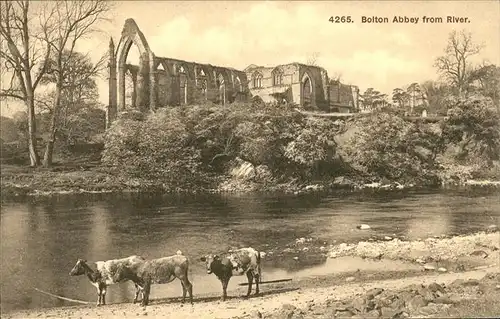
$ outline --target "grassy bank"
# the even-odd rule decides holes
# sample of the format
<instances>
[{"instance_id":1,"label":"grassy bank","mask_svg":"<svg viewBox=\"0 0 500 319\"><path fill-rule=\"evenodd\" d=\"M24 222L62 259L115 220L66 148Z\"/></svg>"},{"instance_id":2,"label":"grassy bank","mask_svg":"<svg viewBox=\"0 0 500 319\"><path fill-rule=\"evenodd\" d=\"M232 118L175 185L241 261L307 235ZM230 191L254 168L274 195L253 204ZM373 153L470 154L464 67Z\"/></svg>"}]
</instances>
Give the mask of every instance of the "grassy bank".
<instances>
[{"instance_id":1,"label":"grassy bank","mask_svg":"<svg viewBox=\"0 0 500 319\"><path fill-rule=\"evenodd\" d=\"M160 109L152 115L135 112L121 113L102 139L102 150L93 155L100 160L92 166L85 163L79 167L72 160L50 170L33 170L16 167L2 167L2 192L25 194L41 194L54 192L151 191L173 192L184 191L214 191L233 192L266 191L303 192L340 188L357 189L402 189L410 187L429 187L449 185L498 187L500 178L500 133L499 116L488 99L457 100L450 109L451 115L436 123L411 121L390 110L346 119L325 118L304 115L291 106L278 106L259 103L235 103L225 106L209 104L192 105L181 108Z\"/></svg>"},{"instance_id":2,"label":"grassy bank","mask_svg":"<svg viewBox=\"0 0 500 319\"><path fill-rule=\"evenodd\" d=\"M160 180L137 177L129 177L111 172L104 167L97 166L87 167L67 167L63 165L49 169L34 169L27 167L12 165L1 165L1 192L2 198L25 196L46 196L56 194L130 192L218 192L267 192L301 193L321 191L327 192L340 189L356 191L369 190L396 191L411 188L417 188L422 185L404 185L397 183L373 183L368 180L364 181L359 177L338 177L328 181L312 181L308 183L304 181L291 180L287 182L268 183L262 184L244 176L233 176L229 174L218 178L220 183L214 187L205 187L201 185L191 185L185 188L181 187L174 187ZM468 180L463 183L447 183L444 187L467 187L471 188L478 187L482 188L487 187L496 188L500 187L500 183L496 181L482 181Z\"/></svg>"}]
</instances>

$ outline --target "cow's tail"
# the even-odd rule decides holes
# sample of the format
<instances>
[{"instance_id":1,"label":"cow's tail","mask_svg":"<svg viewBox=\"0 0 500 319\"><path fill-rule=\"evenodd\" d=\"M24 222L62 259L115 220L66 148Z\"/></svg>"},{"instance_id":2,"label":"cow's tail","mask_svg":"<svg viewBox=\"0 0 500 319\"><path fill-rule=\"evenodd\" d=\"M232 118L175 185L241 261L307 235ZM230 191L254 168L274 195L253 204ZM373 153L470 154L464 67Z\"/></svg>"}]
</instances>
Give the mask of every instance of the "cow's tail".
<instances>
[{"instance_id":1,"label":"cow's tail","mask_svg":"<svg viewBox=\"0 0 500 319\"><path fill-rule=\"evenodd\" d=\"M261 253L259 250L257 253L257 264L259 276L259 283L263 282L262 281L262 277L261 264Z\"/></svg>"}]
</instances>

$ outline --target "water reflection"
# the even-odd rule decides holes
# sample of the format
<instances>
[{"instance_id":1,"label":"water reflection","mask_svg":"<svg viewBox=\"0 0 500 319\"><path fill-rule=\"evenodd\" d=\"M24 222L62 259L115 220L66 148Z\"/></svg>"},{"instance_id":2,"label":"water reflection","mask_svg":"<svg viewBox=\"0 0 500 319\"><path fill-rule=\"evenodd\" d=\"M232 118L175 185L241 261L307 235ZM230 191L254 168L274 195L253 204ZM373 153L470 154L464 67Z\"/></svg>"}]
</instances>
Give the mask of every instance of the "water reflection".
<instances>
[{"instance_id":1,"label":"water reflection","mask_svg":"<svg viewBox=\"0 0 500 319\"><path fill-rule=\"evenodd\" d=\"M220 292L220 285L214 276L207 276L203 264L197 260L202 254L226 250L232 247L252 246L265 251L274 247L282 247L300 237L317 237L329 243L351 242L384 236L402 235L412 238L423 238L428 236L476 231L498 221L500 214L500 197L498 192L467 193L454 191L444 192L378 194L361 194L339 193L328 196L317 194L295 196L287 195L255 195L227 196L215 195L173 196L126 194L118 195L92 195L66 196L31 200L25 203L6 202L2 204L1 219L1 276L2 310L61 305L65 302L34 292L34 287L60 295L95 302L96 292L85 277L71 277L67 274L78 258L84 258L91 262L137 254L151 259L173 254L180 249L191 258L191 277L196 293ZM110 287L107 299L108 303L130 301L133 297L133 284L127 283ZM159 298L180 296L182 291L179 283L154 287L153 294ZM293 276L297 276L340 269L342 265L329 263L310 270L297 268ZM283 269L277 269L270 263L265 266L267 278L291 274ZM356 230L356 225L367 223L372 227L369 231ZM238 280L229 285L235 287Z\"/></svg>"}]
</instances>

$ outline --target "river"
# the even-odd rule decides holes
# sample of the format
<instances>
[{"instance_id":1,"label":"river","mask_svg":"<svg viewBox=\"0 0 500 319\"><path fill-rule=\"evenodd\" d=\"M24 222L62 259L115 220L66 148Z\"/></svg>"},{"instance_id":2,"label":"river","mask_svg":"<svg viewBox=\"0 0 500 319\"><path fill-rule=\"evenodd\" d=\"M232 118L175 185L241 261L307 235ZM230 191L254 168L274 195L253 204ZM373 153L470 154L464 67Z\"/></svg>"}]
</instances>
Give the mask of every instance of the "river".
<instances>
[{"instance_id":1,"label":"river","mask_svg":"<svg viewBox=\"0 0 500 319\"><path fill-rule=\"evenodd\" d=\"M72 304L38 293L35 288L71 298L95 302L97 298L95 288L83 277L70 277L69 272L79 257L91 262L138 254L148 258L156 258L174 254L179 249L192 260L191 278L195 294L220 292L221 288L215 276L206 274L199 257L210 252L219 252L229 248L251 246L263 251L272 247L283 247L301 237L318 238L328 244L365 240L371 237L396 236L413 239L439 235L465 234L483 230L500 219L500 194L498 190L473 191L469 190L379 193L349 193L293 195L198 195L168 196L129 194L71 195L3 202L1 210L1 311L68 305ZM315 274L315 270L336 271L334 266L280 268L274 263L264 267L264 274L275 274L264 278ZM107 303L130 301L133 297L133 284L125 283L108 288ZM165 285L159 285L152 290L153 298L181 296L180 282ZM355 228L360 224L371 225L371 231L361 231ZM245 280L241 277L229 283L234 286Z\"/></svg>"}]
</instances>

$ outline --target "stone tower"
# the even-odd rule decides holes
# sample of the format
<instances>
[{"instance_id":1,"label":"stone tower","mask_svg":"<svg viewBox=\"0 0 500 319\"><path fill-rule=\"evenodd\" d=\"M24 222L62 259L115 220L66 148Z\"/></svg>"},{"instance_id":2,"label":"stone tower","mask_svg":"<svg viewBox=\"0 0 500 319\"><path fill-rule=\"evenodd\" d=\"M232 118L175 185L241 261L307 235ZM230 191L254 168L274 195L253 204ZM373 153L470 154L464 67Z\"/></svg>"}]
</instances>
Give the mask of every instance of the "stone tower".
<instances>
[{"instance_id":1,"label":"stone tower","mask_svg":"<svg viewBox=\"0 0 500 319\"><path fill-rule=\"evenodd\" d=\"M109 61L108 65L109 71L109 76L108 80L109 86L109 100L108 105L106 111L106 129L108 129L113 121L116 119L117 113L117 80L115 48L114 43L111 36L109 44Z\"/></svg>"}]
</instances>

